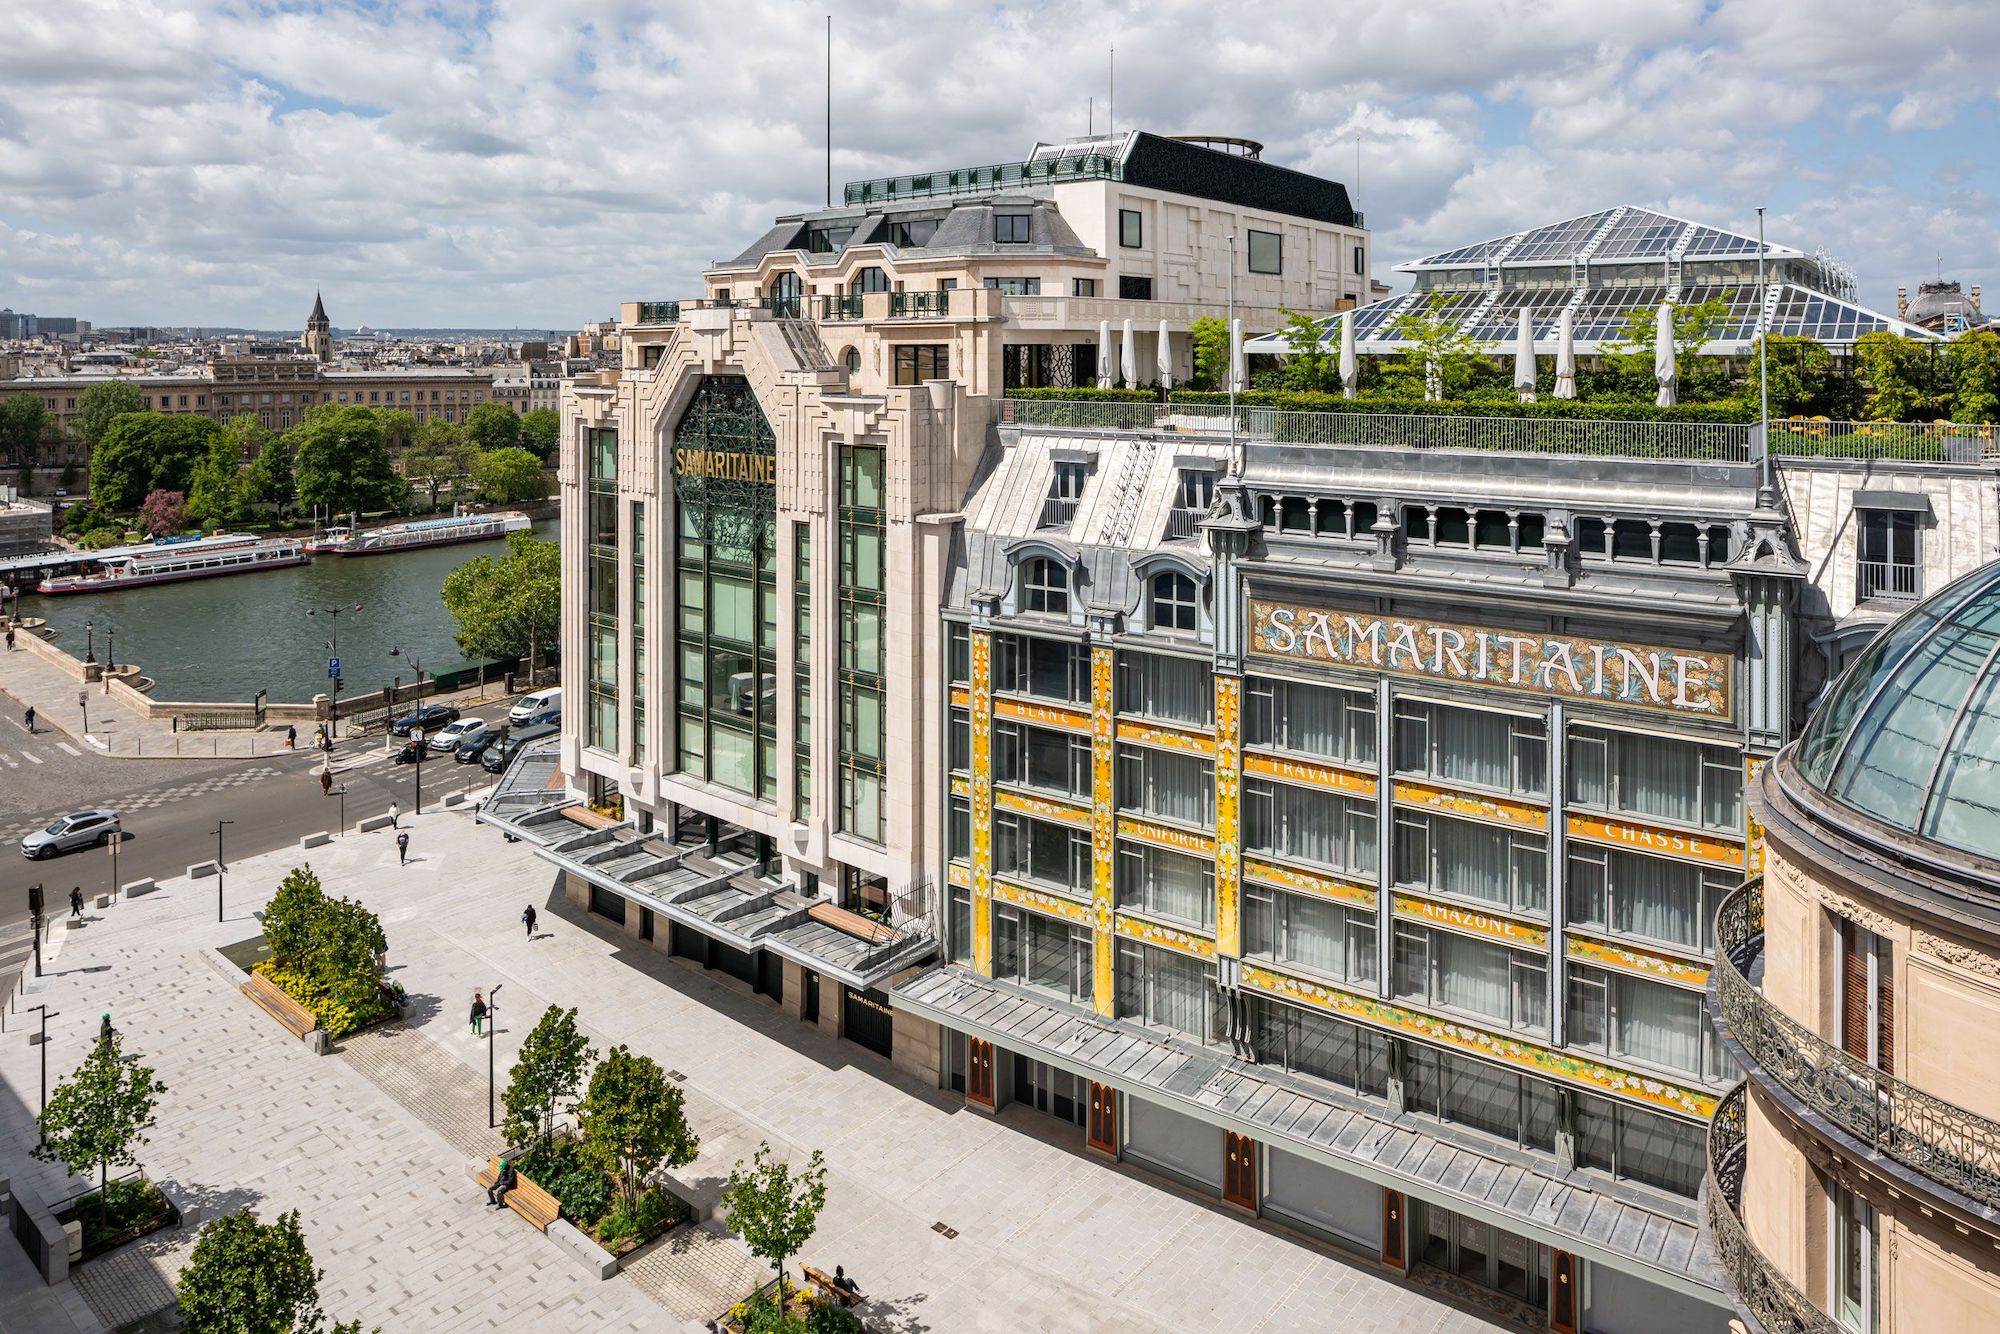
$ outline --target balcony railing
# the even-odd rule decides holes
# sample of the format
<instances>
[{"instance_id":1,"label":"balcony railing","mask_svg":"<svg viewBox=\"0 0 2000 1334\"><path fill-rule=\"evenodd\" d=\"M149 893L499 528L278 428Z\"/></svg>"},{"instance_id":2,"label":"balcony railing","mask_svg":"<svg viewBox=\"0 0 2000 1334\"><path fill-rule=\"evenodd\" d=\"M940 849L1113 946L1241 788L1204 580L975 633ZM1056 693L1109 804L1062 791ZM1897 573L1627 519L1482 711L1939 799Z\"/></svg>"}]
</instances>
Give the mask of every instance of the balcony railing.
<instances>
[{"instance_id":1,"label":"balcony railing","mask_svg":"<svg viewBox=\"0 0 2000 1334\"><path fill-rule=\"evenodd\" d=\"M1906 1083L1849 1054L1772 1005L1745 975L1763 947L1762 877L1751 880L1724 899L1717 909L1716 965L1711 974L1711 1002L1722 1023L1758 1068L1757 1077L1773 1084L1868 1149L1985 1208L2000 1208L2000 1124Z\"/></svg>"},{"instance_id":2,"label":"balcony railing","mask_svg":"<svg viewBox=\"0 0 2000 1334\"><path fill-rule=\"evenodd\" d=\"M1776 420L1771 423L1771 451L1781 458L1875 459L1975 464L2000 462L2000 426L1985 424Z\"/></svg>"},{"instance_id":3,"label":"balcony railing","mask_svg":"<svg viewBox=\"0 0 2000 1334\"><path fill-rule=\"evenodd\" d=\"M638 322L643 325L652 325L674 323L679 320L680 303L676 301L663 302L639 302Z\"/></svg>"},{"instance_id":4,"label":"balcony railing","mask_svg":"<svg viewBox=\"0 0 2000 1334\"><path fill-rule=\"evenodd\" d=\"M1858 565L1857 600L1916 601L1921 595L1921 570L1918 566L1891 562L1859 561Z\"/></svg>"},{"instance_id":5,"label":"balcony railing","mask_svg":"<svg viewBox=\"0 0 2000 1334\"><path fill-rule=\"evenodd\" d=\"M1081 154L1027 162L999 164L848 182L844 188L844 201L848 206L891 200L987 192L1021 186L1090 179L1121 179L1123 169L1115 158L1095 154Z\"/></svg>"},{"instance_id":6,"label":"balcony railing","mask_svg":"<svg viewBox=\"0 0 2000 1334\"><path fill-rule=\"evenodd\" d=\"M1176 508L1169 513L1166 536L1169 540L1195 537L1199 531L1199 526L1205 517L1205 511L1185 508Z\"/></svg>"},{"instance_id":7,"label":"balcony railing","mask_svg":"<svg viewBox=\"0 0 2000 1334\"><path fill-rule=\"evenodd\" d=\"M1843 1334L1839 1327L1765 1258L1750 1240L1740 1218L1742 1189L1746 1165L1745 1084L1739 1084L1720 1100L1708 1130L1707 1148L1706 1208L1711 1241L1718 1260L1739 1304L1761 1325L1765 1334Z\"/></svg>"},{"instance_id":8,"label":"balcony railing","mask_svg":"<svg viewBox=\"0 0 2000 1334\"><path fill-rule=\"evenodd\" d=\"M949 314L951 289L928 291L904 291L892 292L890 298L890 317L941 317Z\"/></svg>"},{"instance_id":9,"label":"balcony railing","mask_svg":"<svg viewBox=\"0 0 2000 1334\"><path fill-rule=\"evenodd\" d=\"M863 297L859 293L842 295L819 295L809 298L815 319L824 322L862 319Z\"/></svg>"}]
</instances>

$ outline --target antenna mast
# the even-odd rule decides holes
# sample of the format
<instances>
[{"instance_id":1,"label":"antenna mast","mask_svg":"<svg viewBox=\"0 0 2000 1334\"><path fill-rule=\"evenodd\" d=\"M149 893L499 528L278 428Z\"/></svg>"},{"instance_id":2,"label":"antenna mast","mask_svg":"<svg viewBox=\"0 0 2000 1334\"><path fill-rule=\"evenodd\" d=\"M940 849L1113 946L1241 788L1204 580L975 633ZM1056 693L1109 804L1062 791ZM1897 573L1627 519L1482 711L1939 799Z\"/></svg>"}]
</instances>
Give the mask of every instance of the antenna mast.
<instances>
[{"instance_id":1,"label":"antenna mast","mask_svg":"<svg viewBox=\"0 0 2000 1334\"><path fill-rule=\"evenodd\" d=\"M826 66L826 166L825 205L830 208L831 201L832 151L831 124L831 32L832 16L828 13L826 20L825 62Z\"/></svg>"}]
</instances>

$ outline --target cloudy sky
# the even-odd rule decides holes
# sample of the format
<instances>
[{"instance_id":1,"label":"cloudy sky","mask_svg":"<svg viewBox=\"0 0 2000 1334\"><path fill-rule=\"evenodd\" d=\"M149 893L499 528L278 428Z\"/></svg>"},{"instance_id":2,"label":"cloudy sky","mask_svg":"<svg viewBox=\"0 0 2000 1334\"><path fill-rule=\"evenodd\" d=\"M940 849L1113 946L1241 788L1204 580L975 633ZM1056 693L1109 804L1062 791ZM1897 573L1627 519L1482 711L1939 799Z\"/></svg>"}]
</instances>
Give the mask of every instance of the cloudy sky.
<instances>
[{"instance_id":1,"label":"cloudy sky","mask_svg":"<svg viewBox=\"0 0 2000 1334\"><path fill-rule=\"evenodd\" d=\"M615 313L617 301L692 295L702 266L737 250L775 215L822 199L825 0L294 0L9 0L0 50L0 307L123 322L299 327L319 286L335 324L568 327ZM1118 125L1248 135L1267 143L1267 158L1352 182L1361 137L1360 201L1377 236L1378 278L1397 260L1616 203L1643 204L1746 230L1766 203L1772 241L1832 251L1854 267L1871 304L1938 271L2000 290L2000 216L1992 148L1999 128L2000 4L1971 0L1418 0L1373 3L1060 0L1026 5L880 0L834 7L834 180L1014 159L1034 141L1083 131L1090 96L1104 121L1107 48L1116 45Z\"/></svg>"}]
</instances>

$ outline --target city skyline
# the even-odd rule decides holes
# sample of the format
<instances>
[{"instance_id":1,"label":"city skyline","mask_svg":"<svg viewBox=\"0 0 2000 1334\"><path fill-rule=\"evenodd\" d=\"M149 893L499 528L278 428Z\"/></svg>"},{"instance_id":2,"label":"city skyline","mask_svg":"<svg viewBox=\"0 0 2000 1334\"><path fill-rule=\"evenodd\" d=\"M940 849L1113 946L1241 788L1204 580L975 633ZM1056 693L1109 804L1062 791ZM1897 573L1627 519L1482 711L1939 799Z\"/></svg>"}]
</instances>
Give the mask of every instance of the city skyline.
<instances>
[{"instance_id":1,"label":"city skyline","mask_svg":"<svg viewBox=\"0 0 2000 1334\"><path fill-rule=\"evenodd\" d=\"M636 290L682 297L777 209L814 208L825 186L824 18L774 8L764 17L607 4L583 21L532 5L332 6L302 14L205 0L140 10L102 2L23 16L0 68L0 304L118 324L293 326L302 291L320 287L343 325L574 328ZM992 160L996 145L1028 147L1108 120L1107 52L1116 45L1118 126L1249 135L1267 144L1267 159L1348 183L1374 230L1375 276L1427 251L1509 231L1519 219L1635 202L1748 230L1765 203L1773 242L1824 244L1859 273L1864 302L1893 310L1895 289L1938 274L1980 283L2000 258L1988 172L1975 157L1995 118L1994 99L1949 76L2000 47L2000 15L1943 2L1899 9L1686 3L1629 15L1578 7L1443 6L1328 25L1309 9L1272 8L1260 33L1237 32L1229 14L1200 7L986 9L970 24L942 24L926 5L834 13L832 181ZM1437 50L1478 51L1480 72L1436 64ZM1211 77L1186 78L1187 50L1214 51Z\"/></svg>"}]
</instances>

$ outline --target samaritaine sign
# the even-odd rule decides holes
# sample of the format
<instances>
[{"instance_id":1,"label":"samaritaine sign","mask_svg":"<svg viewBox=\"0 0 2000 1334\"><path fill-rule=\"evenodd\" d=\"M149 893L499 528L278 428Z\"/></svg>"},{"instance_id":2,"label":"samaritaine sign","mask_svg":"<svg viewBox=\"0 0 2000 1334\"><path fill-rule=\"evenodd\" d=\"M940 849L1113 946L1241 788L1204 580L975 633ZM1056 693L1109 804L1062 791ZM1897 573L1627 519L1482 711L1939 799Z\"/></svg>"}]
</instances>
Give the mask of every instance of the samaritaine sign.
<instances>
[{"instance_id":1,"label":"samaritaine sign","mask_svg":"<svg viewBox=\"0 0 2000 1334\"><path fill-rule=\"evenodd\" d=\"M1249 604L1253 652L1401 675L1612 703L1727 721L1733 714L1732 661L1730 655L1602 640L1527 634L1491 628L1252 600Z\"/></svg>"}]
</instances>

